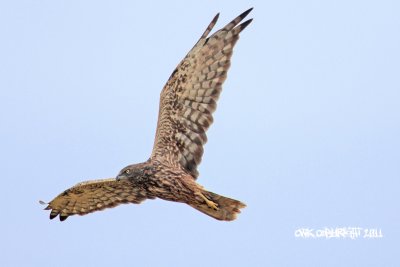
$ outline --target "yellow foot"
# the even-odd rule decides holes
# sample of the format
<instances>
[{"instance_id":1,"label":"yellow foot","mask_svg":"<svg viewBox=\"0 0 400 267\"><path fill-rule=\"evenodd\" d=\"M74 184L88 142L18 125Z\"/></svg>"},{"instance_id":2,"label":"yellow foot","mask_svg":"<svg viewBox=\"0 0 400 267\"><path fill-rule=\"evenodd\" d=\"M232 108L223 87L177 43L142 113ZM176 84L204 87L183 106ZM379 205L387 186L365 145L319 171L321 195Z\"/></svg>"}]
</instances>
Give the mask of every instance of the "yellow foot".
<instances>
[{"instance_id":1,"label":"yellow foot","mask_svg":"<svg viewBox=\"0 0 400 267\"><path fill-rule=\"evenodd\" d=\"M218 204L208 199L201 193L195 193L198 195L205 201L209 208L211 208L215 210L219 210L218 205Z\"/></svg>"}]
</instances>

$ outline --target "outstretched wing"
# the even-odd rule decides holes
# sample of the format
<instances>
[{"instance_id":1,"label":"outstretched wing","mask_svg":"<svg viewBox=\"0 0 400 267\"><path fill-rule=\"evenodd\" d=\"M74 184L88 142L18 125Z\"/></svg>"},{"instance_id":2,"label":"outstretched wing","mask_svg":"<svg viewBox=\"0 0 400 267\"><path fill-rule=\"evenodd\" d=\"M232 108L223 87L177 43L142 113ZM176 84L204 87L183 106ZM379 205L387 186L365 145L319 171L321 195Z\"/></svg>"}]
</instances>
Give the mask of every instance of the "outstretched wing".
<instances>
[{"instance_id":1,"label":"outstretched wing","mask_svg":"<svg viewBox=\"0 0 400 267\"><path fill-rule=\"evenodd\" d=\"M66 190L51 201L45 209L51 210L50 219L52 219L59 215L60 220L63 221L69 216L78 214L79 215L84 215L93 212L102 210L106 208L111 208L123 203L133 203L138 204L147 198L146 192L137 187L133 186L128 180L118 180L114 179L108 179L88 181L80 183Z\"/></svg>"},{"instance_id":2,"label":"outstretched wing","mask_svg":"<svg viewBox=\"0 0 400 267\"><path fill-rule=\"evenodd\" d=\"M230 66L230 59L232 55L232 51L241 31L253 20L250 19L239 25L252 9L249 9L236 18L224 27L207 38L218 18L219 14L217 14L196 44L174 71L161 92L158 122L156 136L151 158L172 166L180 165L196 179L198 175L197 167L201 161L203 153L203 146L207 140L206 131L213 122L212 114L216 108L216 104L222 89L222 85L227 76L227 72Z\"/></svg>"}]
</instances>

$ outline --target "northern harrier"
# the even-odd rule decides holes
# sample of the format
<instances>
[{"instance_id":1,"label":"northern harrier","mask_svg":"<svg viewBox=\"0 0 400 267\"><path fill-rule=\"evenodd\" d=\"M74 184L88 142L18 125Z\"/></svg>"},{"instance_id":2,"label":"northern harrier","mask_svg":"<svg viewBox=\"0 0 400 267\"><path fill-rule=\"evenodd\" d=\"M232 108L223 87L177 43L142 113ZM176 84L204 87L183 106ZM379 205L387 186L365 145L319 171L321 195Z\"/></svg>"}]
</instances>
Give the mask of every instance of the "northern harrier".
<instances>
[{"instance_id":1,"label":"northern harrier","mask_svg":"<svg viewBox=\"0 0 400 267\"><path fill-rule=\"evenodd\" d=\"M239 24L253 9L249 9L240 15L224 27L207 37L217 21L219 14L216 15L195 45L173 72L161 93L157 128L154 145L151 156L146 162L130 165L122 169L116 178L88 181L80 183L62 193L52 200L45 209L51 210L50 219L55 218L58 214L61 221L72 215L82 215L127 203L139 203L147 199L161 198L165 200L185 203L202 212L216 219L230 221L235 219L237 214L246 205L238 201L207 191L195 181L198 176L197 166L200 164L203 153L203 145L207 142L206 131L213 122L212 114L216 108L216 103L227 75L233 48L242 30L251 23L252 19Z\"/></svg>"}]
</instances>

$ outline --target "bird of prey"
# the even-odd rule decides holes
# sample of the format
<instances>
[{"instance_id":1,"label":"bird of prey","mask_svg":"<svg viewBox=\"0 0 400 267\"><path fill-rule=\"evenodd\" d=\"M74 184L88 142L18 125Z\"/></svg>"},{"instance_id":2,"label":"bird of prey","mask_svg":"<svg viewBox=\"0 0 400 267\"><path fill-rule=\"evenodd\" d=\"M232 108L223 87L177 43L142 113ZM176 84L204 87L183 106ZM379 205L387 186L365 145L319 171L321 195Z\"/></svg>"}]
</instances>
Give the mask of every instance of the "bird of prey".
<instances>
[{"instance_id":1,"label":"bird of prey","mask_svg":"<svg viewBox=\"0 0 400 267\"><path fill-rule=\"evenodd\" d=\"M88 181L79 183L63 192L47 204L46 210L51 210L50 219L57 217L62 221L73 215L82 215L127 203L133 203L138 204L147 199L159 198L170 201L185 203L198 210L218 220L230 221L235 219L241 208L246 207L242 202L205 190L196 180L199 174L197 168L201 161L203 153L203 146L207 140L206 132L213 121L213 114L230 66L233 47L239 38L239 34L251 23L251 19L239 24L253 9L249 9L237 17L221 29L208 36L217 21L219 14L215 16L198 41L186 56L175 69L161 92L157 127L153 150L149 159L143 163L133 164L123 168L115 178Z\"/></svg>"}]
</instances>

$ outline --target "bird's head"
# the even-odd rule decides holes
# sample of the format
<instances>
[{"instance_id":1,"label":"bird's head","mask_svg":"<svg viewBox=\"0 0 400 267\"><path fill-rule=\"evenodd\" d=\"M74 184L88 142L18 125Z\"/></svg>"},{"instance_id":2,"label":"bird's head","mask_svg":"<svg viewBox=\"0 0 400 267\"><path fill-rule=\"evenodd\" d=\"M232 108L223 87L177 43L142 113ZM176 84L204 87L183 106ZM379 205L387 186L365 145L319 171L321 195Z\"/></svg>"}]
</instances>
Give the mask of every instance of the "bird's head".
<instances>
[{"instance_id":1,"label":"bird's head","mask_svg":"<svg viewBox=\"0 0 400 267\"><path fill-rule=\"evenodd\" d=\"M119 172L119 173L116 178L118 180L125 180L129 178L129 176L130 178L133 172L132 165L130 165L125 167Z\"/></svg>"},{"instance_id":2,"label":"bird's head","mask_svg":"<svg viewBox=\"0 0 400 267\"><path fill-rule=\"evenodd\" d=\"M143 164L139 163L141 164L135 164L129 165L123 168L119 173L116 178L118 180L134 179L135 178L142 173L142 166Z\"/></svg>"}]
</instances>

